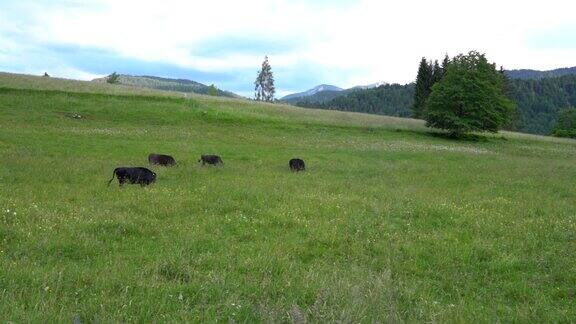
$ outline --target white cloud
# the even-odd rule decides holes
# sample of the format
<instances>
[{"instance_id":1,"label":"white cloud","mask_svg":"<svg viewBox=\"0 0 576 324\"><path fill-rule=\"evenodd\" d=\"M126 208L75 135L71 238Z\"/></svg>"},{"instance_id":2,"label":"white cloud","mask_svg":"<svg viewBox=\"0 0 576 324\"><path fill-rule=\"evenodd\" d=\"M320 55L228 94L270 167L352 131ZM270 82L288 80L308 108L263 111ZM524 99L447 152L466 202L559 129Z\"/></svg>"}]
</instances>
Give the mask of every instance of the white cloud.
<instances>
[{"instance_id":1,"label":"white cloud","mask_svg":"<svg viewBox=\"0 0 576 324\"><path fill-rule=\"evenodd\" d=\"M396 82L411 82L415 76L418 62L422 56L441 59L446 52L452 55L474 49L487 53L490 59L507 68L531 68L546 69L575 65L576 49L550 49L529 47L529 35L573 24L574 1L559 0L537 1L516 1L487 0L483 1L386 1L374 0L323 2L322 6L313 1L261 0L179 1L95 0L87 7L84 2L68 2L64 5L23 1L16 6L29 22L25 25L9 23L14 17L0 15L0 31L17 30L38 42L70 44L111 50L121 55L147 61L168 63L203 71L224 71L232 69L252 68L257 69L264 53L236 53L232 47L228 52L216 57L194 56L194 50L205 42L232 37L289 40L299 45L270 57L273 67L288 69L304 65L316 66L326 83L333 83L344 87L381 81Z\"/></svg>"},{"instance_id":2,"label":"white cloud","mask_svg":"<svg viewBox=\"0 0 576 324\"><path fill-rule=\"evenodd\" d=\"M71 78L69 79L83 80L87 81L92 80L98 78L104 77L106 75L91 73L67 66L56 66L53 72L48 72L52 77ZM38 70L30 71L31 74L37 74L39 75L44 73L45 71Z\"/></svg>"}]
</instances>

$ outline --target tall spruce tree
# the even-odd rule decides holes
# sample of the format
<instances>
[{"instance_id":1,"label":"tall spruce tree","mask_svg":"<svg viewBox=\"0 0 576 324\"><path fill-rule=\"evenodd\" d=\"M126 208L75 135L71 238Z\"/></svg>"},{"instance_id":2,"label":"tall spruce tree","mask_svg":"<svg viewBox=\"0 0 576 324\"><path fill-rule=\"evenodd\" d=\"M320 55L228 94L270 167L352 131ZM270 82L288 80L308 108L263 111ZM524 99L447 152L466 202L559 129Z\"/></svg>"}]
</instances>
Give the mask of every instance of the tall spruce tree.
<instances>
[{"instance_id":1,"label":"tall spruce tree","mask_svg":"<svg viewBox=\"0 0 576 324\"><path fill-rule=\"evenodd\" d=\"M431 91L431 87L433 82L433 66L429 63L424 56L420 62L415 86L414 103L412 109L414 118L422 118L425 116L426 102Z\"/></svg>"},{"instance_id":2,"label":"tall spruce tree","mask_svg":"<svg viewBox=\"0 0 576 324\"><path fill-rule=\"evenodd\" d=\"M503 91L504 95L508 98L512 98L513 94L513 90L511 81L502 65L498 72L499 72L503 79ZM512 131L517 130L519 125L520 119L519 110L515 109L513 112L511 117L507 124L502 127L503 129Z\"/></svg>"},{"instance_id":3,"label":"tall spruce tree","mask_svg":"<svg viewBox=\"0 0 576 324\"><path fill-rule=\"evenodd\" d=\"M447 69L450 62L450 58L449 58L448 54L446 54L442 62L441 66L442 74L442 78L445 74Z\"/></svg>"},{"instance_id":4,"label":"tall spruce tree","mask_svg":"<svg viewBox=\"0 0 576 324\"><path fill-rule=\"evenodd\" d=\"M268 60L268 56L265 56L261 69L258 73L257 77L254 83L255 85L255 99L259 101L265 101L270 102L274 100L275 88L274 83L274 79L271 67Z\"/></svg>"},{"instance_id":5,"label":"tall spruce tree","mask_svg":"<svg viewBox=\"0 0 576 324\"><path fill-rule=\"evenodd\" d=\"M443 75L443 70L438 61L439 60L435 60L433 65L432 68L432 82L430 86L430 90L434 84L442 79Z\"/></svg>"}]
</instances>

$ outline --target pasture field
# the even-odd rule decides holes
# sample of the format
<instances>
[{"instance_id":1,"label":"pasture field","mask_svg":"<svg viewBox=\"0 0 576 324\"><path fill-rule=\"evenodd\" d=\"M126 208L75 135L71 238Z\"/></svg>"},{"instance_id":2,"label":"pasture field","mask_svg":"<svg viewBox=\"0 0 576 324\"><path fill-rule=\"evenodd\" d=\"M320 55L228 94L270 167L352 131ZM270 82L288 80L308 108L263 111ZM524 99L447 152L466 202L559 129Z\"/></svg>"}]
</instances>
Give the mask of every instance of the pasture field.
<instances>
[{"instance_id":1,"label":"pasture field","mask_svg":"<svg viewBox=\"0 0 576 324\"><path fill-rule=\"evenodd\" d=\"M570 322L576 317L576 141L508 133L491 136L475 141L453 141L429 133L420 121L359 114L311 110L237 100L144 91L78 82L0 75L0 321L29 322L293 322ZM180 166L173 168L150 167L159 175L156 183L150 187L106 185L116 166L145 166L150 152L173 154ZM196 162L202 153L222 155L224 167L202 167ZM292 156L305 159L308 171L291 174L287 162Z\"/></svg>"}]
</instances>

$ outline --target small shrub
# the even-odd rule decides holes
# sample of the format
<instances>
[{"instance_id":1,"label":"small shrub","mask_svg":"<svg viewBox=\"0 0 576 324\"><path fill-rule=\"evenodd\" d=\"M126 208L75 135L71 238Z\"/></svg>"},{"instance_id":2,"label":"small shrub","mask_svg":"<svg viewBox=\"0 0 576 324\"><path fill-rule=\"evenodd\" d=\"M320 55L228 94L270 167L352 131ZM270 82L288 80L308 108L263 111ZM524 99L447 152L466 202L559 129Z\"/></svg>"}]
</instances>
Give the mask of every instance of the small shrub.
<instances>
[{"instance_id":1,"label":"small shrub","mask_svg":"<svg viewBox=\"0 0 576 324\"><path fill-rule=\"evenodd\" d=\"M576 108L570 108L560 111L557 124L552 133L553 136L560 137L576 138Z\"/></svg>"}]
</instances>

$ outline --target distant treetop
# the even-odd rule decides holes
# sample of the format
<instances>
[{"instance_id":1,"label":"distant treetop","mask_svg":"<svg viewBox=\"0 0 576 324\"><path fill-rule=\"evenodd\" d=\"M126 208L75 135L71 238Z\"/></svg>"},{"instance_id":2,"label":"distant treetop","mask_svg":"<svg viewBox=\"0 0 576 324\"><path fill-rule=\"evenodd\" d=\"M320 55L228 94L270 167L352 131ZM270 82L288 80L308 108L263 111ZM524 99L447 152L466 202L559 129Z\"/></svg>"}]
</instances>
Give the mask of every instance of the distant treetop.
<instances>
[{"instance_id":1,"label":"distant treetop","mask_svg":"<svg viewBox=\"0 0 576 324\"><path fill-rule=\"evenodd\" d=\"M106 80L107 83L111 84L115 84L119 83L119 79L120 75L118 73L114 72L108 76Z\"/></svg>"},{"instance_id":2,"label":"distant treetop","mask_svg":"<svg viewBox=\"0 0 576 324\"><path fill-rule=\"evenodd\" d=\"M265 56L261 69L258 73L257 77L254 83L255 85L255 99L258 101L262 101L273 102L275 93L274 79L271 67L268 60L268 56Z\"/></svg>"}]
</instances>

